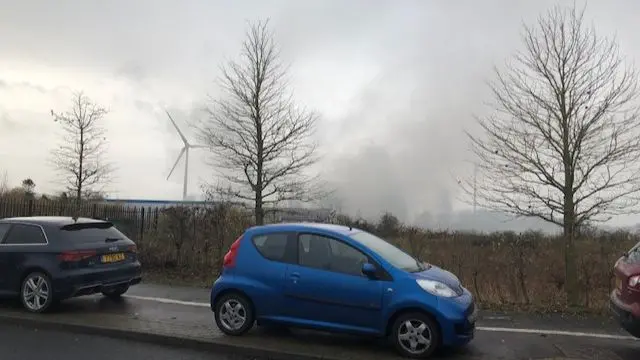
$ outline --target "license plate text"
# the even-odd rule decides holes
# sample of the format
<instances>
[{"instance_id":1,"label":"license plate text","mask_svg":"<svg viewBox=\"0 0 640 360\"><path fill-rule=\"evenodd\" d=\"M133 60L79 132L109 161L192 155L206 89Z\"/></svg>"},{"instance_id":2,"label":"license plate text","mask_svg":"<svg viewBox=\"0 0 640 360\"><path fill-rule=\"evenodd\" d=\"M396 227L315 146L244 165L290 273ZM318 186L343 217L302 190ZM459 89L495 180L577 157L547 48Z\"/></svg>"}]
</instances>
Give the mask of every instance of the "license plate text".
<instances>
[{"instance_id":1,"label":"license plate text","mask_svg":"<svg viewBox=\"0 0 640 360\"><path fill-rule=\"evenodd\" d=\"M110 254L102 255L101 259L102 263L112 263L121 261L125 260L125 254L123 253L113 253L115 254Z\"/></svg>"}]
</instances>

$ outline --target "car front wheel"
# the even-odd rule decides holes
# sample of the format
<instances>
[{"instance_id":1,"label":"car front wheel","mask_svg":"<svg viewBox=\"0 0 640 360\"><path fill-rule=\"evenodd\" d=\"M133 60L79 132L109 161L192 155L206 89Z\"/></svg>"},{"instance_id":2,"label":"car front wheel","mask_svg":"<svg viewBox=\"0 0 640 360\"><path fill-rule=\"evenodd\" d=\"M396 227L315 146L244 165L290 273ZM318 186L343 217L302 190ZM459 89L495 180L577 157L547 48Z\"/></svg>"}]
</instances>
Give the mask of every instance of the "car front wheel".
<instances>
[{"instance_id":1,"label":"car front wheel","mask_svg":"<svg viewBox=\"0 0 640 360\"><path fill-rule=\"evenodd\" d=\"M254 324L254 316L252 307L250 301L243 295L236 293L224 294L216 303L215 310L215 319L217 327L225 334L233 336L239 336L248 332Z\"/></svg>"},{"instance_id":2,"label":"car front wheel","mask_svg":"<svg viewBox=\"0 0 640 360\"><path fill-rule=\"evenodd\" d=\"M21 286L20 297L22 303L25 309L33 313L41 313L47 311L53 302L53 291L50 279L46 274L39 272L34 272L27 275L24 279Z\"/></svg>"},{"instance_id":3,"label":"car front wheel","mask_svg":"<svg viewBox=\"0 0 640 360\"><path fill-rule=\"evenodd\" d=\"M392 340L398 352L405 357L417 359L425 359L430 357L439 345L440 337L440 332L438 326L432 318L422 313L417 312L415 313L410 313L399 316L393 324L392 333Z\"/></svg>"}]
</instances>

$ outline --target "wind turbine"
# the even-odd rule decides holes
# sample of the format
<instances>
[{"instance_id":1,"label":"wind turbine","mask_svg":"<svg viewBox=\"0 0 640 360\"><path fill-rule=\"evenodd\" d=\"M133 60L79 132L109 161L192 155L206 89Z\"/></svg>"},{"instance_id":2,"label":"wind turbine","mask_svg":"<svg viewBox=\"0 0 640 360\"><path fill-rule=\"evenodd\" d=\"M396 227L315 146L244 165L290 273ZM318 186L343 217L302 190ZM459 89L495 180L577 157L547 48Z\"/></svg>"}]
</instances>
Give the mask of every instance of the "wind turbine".
<instances>
[{"instance_id":1,"label":"wind turbine","mask_svg":"<svg viewBox=\"0 0 640 360\"><path fill-rule=\"evenodd\" d=\"M174 171L183 155L185 155L184 175L183 186L183 202L187 197L188 176L189 154L189 148L207 148L203 145L193 145L189 143L187 139L171 116L168 111L164 110L172 123L176 129L184 144L184 146L181 150L176 160L167 177L167 181L169 179Z\"/></svg>"}]
</instances>

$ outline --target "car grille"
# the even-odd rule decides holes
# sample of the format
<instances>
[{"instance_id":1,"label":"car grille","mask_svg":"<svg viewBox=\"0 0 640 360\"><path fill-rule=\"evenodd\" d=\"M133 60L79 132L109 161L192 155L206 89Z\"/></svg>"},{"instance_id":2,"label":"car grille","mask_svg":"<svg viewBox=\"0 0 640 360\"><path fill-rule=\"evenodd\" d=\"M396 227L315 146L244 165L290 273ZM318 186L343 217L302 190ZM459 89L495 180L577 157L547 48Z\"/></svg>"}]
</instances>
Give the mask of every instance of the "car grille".
<instances>
[{"instance_id":1,"label":"car grille","mask_svg":"<svg viewBox=\"0 0 640 360\"><path fill-rule=\"evenodd\" d=\"M462 324L455 324L454 327L455 331L458 335L462 335L469 336L474 334L475 330L475 323L471 324L467 322L466 322Z\"/></svg>"}]
</instances>

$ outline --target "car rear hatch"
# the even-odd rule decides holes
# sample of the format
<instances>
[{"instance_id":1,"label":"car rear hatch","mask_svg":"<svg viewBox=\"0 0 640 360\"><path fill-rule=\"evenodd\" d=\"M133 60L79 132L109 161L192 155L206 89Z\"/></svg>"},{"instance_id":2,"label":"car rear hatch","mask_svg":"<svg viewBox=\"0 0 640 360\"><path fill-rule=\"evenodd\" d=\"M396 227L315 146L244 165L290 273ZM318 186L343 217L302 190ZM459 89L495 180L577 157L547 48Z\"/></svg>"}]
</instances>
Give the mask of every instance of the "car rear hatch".
<instances>
[{"instance_id":1,"label":"car rear hatch","mask_svg":"<svg viewBox=\"0 0 640 360\"><path fill-rule=\"evenodd\" d=\"M129 239L114 227L113 223L102 221L86 222L78 223L62 226L60 230L61 239L68 245L67 250L59 254L59 260L68 267L102 267L129 262L135 261L137 256L137 250L134 242Z\"/></svg>"}]
</instances>

